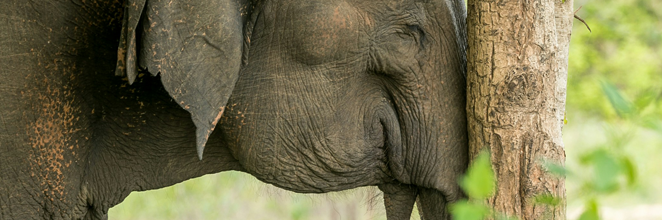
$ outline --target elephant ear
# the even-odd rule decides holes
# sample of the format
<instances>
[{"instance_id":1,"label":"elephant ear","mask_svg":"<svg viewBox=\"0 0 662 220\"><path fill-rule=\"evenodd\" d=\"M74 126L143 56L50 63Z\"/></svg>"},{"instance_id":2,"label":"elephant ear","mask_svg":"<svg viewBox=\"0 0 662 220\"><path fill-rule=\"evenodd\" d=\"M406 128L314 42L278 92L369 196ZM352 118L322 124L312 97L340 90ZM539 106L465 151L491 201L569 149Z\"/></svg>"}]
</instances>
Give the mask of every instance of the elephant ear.
<instances>
[{"instance_id":1,"label":"elephant ear","mask_svg":"<svg viewBox=\"0 0 662 220\"><path fill-rule=\"evenodd\" d=\"M160 74L163 86L174 100L183 108L189 112L196 127L197 150L200 160L209 135L214 129L223 112L237 79L241 64L243 40L243 26L246 16L247 3L240 0L216 0L212 1L192 0L173 1L169 0L126 0L125 4L122 29L118 52L116 75L126 76L131 84L135 81L139 67L148 71L154 75Z\"/></svg>"}]
</instances>

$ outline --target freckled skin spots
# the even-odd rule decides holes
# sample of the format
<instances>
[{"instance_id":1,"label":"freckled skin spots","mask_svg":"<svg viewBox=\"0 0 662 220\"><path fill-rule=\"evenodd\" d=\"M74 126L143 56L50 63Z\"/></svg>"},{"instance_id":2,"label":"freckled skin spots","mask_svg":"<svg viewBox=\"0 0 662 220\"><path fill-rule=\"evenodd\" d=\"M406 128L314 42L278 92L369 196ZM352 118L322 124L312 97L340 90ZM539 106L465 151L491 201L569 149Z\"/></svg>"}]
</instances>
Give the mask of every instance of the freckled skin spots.
<instances>
[{"instance_id":1,"label":"freckled skin spots","mask_svg":"<svg viewBox=\"0 0 662 220\"><path fill-rule=\"evenodd\" d=\"M57 88L47 88L44 94L36 94L36 105L34 110L39 111L38 118L28 125L30 141L33 150L29 158L32 165L31 175L37 176L40 182L42 193L46 195L49 200L61 200L65 202L65 178L63 171L71 165L72 159L79 147L78 140L72 138L79 137L76 133L80 131L78 127L79 118L81 114L71 102L65 101L63 102L62 98L74 99L70 91L61 91Z\"/></svg>"}]
</instances>

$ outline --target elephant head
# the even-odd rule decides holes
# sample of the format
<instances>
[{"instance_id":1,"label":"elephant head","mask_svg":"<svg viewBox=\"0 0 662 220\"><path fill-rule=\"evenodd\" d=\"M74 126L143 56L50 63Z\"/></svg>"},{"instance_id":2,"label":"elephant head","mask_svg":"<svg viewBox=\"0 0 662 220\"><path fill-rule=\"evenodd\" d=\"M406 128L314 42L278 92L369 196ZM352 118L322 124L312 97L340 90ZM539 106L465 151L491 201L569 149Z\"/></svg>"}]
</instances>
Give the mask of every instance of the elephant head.
<instances>
[{"instance_id":1,"label":"elephant head","mask_svg":"<svg viewBox=\"0 0 662 220\"><path fill-rule=\"evenodd\" d=\"M219 1L215 2L148 0L134 0L127 3L117 71L118 75L127 75L132 82L141 66L153 74L160 73L163 85L174 100L190 113L197 128L197 147L200 160L206 141L218 123L224 146L228 148L244 169L261 180L289 190L316 193L340 190L369 185L380 185L390 203L410 209L418 193L424 215L444 215L443 203L456 200L463 195L456 183L467 164L467 151L464 86L465 48L465 4L458 0L406 0L384 1L347 0ZM389 211L390 216L408 209L395 208L402 211Z\"/></svg>"},{"instance_id":2,"label":"elephant head","mask_svg":"<svg viewBox=\"0 0 662 220\"><path fill-rule=\"evenodd\" d=\"M130 192L159 188L205 174L231 170L248 172L263 181L295 192L318 193L377 185L383 192L389 219L408 218L416 198L425 219L449 218L444 205L463 196L456 181L467 165L467 149L464 78L466 40L464 3L458 0L215 0L35 1L1 0L0 23L0 104L0 199L0 219L104 219L109 208L123 200Z\"/></svg>"}]
</instances>

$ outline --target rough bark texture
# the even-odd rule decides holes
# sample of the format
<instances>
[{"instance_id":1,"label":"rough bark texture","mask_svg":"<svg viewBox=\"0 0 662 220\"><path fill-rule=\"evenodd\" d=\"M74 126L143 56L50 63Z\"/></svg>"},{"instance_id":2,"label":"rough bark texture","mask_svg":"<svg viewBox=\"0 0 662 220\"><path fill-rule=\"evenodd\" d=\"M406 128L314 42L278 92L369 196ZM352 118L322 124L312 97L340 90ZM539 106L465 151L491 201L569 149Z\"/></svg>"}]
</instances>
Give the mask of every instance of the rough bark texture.
<instances>
[{"instance_id":1,"label":"rough bark texture","mask_svg":"<svg viewBox=\"0 0 662 220\"><path fill-rule=\"evenodd\" d=\"M565 1L559 0L469 0L468 9L468 71L467 75L468 97L467 107L469 131L470 154L473 159L481 149L489 149L497 181L496 195L486 200L496 211L524 219L565 219L565 202L555 207L535 203L535 195L550 194L565 199L565 191L564 180L547 173L542 164L543 160L564 164L565 153L561 134L565 104L568 50L573 15L572 0Z\"/></svg>"}]
</instances>

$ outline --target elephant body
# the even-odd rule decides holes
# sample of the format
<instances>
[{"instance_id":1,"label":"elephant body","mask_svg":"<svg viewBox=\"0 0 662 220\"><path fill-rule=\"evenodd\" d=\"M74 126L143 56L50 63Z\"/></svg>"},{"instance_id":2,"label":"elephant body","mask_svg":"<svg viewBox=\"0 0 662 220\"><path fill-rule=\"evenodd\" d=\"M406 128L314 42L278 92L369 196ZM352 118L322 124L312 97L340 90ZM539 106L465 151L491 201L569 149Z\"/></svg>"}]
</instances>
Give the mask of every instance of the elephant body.
<instances>
[{"instance_id":1,"label":"elephant body","mask_svg":"<svg viewBox=\"0 0 662 220\"><path fill-rule=\"evenodd\" d=\"M130 192L160 188L206 174L230 170L247 172L267 183L296 192L321 193L372 185L383 190L388 219L408 219L416 199L425 219L448 219L445 204L464 197L456 181L468 165L465 105L465 11L463 2L454 0L387 1L343 0L254 0L184 1L144 0L108 1L72 0L40 2L9 0L0 3L0 70L0 180L0 219L104 219L109 208L121 202Z\"/></svg>"}]
</instances>

